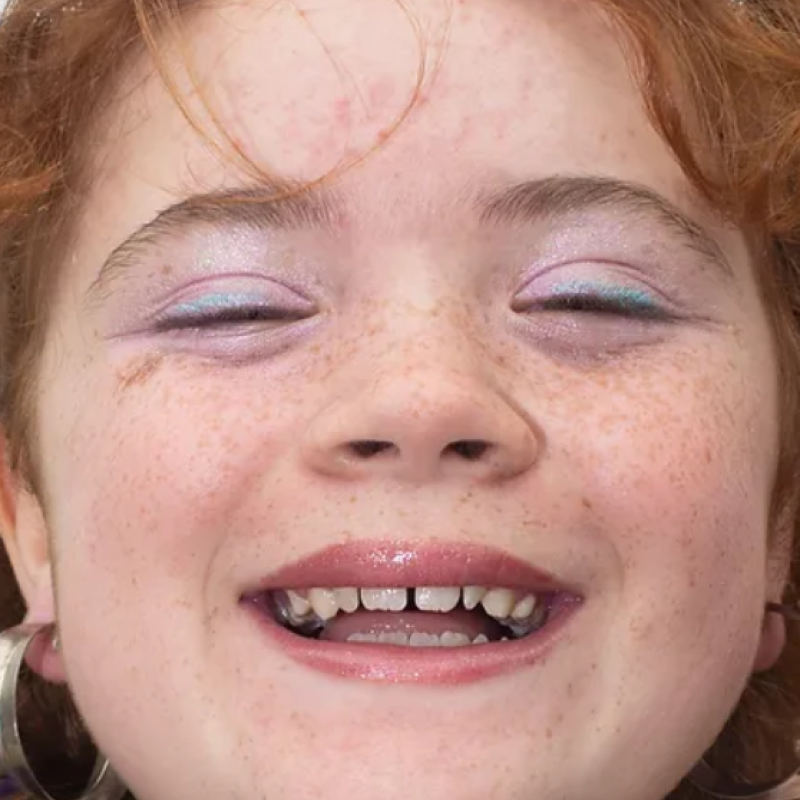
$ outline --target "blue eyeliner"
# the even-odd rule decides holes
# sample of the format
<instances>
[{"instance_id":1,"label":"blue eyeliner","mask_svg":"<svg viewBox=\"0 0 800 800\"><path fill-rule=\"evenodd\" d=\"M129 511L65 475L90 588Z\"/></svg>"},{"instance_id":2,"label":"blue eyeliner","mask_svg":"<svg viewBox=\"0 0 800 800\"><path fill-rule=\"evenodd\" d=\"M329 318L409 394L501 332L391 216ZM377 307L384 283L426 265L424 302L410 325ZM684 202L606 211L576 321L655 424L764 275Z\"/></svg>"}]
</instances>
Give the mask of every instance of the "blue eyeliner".
<instances>
[{"instance_id":1,"label":"blue eyeliner","mask_svg":"<svg viewBox=\"0 0 800 800\"><path fill-rule=\"evenodd\" d=\"M211 314L235 309L261 307L265 305L263 297L247 293L220 293L206 295L197 299L178 304L170 310L170 315L180 317L207 316Z\"/></svg>"},{"instance_id":2,"label":"blue eyeliner","mask_svg":"<svg viewBox=\"0 0 800 800\"><path fill-rule=\"evenodd\" d=\"M621 309L633 312L643 312L656 313L661 309L650 293L638 288L604 283L599 281L581 280L558 283L552 287L552 297L591 297L605 300Z\"/></svg>"}]
</instances>

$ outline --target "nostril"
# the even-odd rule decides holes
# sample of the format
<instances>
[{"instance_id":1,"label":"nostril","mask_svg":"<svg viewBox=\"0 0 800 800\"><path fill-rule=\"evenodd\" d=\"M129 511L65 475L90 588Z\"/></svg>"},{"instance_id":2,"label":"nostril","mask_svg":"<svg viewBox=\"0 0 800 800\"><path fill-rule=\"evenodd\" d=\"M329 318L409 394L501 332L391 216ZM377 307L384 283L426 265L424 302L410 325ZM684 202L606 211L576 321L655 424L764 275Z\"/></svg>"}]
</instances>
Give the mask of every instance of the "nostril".
<instances>
[{"instance_id":1,"label":"nostril","mask_svg":"<svg viewBox=\"0 0 800 800\"><path fill-rule=\"evenodd\" d=\"M350 442L349 448L360 458L370 458L389 450L395 449L395 445L389 441L371 440L358 440Z\"/></svg>"},{"instance_id":2,"label":"nostril","mask_svg":"<svg viewBox=\"0 0 800 800\"><path fill-rule=\"evenodd\" d=\"M445 449L444 454L451 452L469 461L475 461L480 459L491 449L491 444L483 440L461 440L449 444Z\"/></svg>"}]
</instances>

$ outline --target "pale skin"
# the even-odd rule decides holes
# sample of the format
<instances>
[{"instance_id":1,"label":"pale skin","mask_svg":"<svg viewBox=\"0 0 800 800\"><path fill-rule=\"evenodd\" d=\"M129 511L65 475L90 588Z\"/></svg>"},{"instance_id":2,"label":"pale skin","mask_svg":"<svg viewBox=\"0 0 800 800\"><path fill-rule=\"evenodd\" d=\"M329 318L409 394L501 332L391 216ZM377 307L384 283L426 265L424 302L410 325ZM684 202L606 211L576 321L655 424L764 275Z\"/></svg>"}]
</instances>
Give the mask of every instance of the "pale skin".
<instances>
[{"instance_id":1,"label":"pale skin","mask_svg":"<svg viewBox=\"0 0 800 800\"><path fill-rule=\"evenodd\" d=\"M3 489L4 536L34 621L59 621L63 648L39 666L50 679L68 681L96 739L140 800L265 797L274 800L479 800L656 800L665 796L713 742L753 672L775 662L784 638L781 623L764 624L764 602L781 598L781 562L769 548L768 510L777 457L777 377L770 335L743 237L702 208L666 147L649 125L617 41L587 4L485 0L452 6L423 1L411 7L419 26L389 0L278 6L252 0L201 13L187 39L221 125L250 158L284 180L309 181L375 147L375 153L330 182L336 208L329 226L248 232L230 222L191 223L134 257L99 289L95 283L110 252L165 207L198 193L233 189L254 181L189 127L149 63L138 64L98 132L77 237L61 274L37 407L46 509L6 474ZM243 622L238 604L242 584L334 542L395 536L488 544L582 583L586 602L548 658L508 675L455 687L385 686L324 676L296 665ZM702 252L659 216L622 202L515 222L478 219L476 197L556 175L592 176L646 187L691 219L712 244ZM245 292L307 316L307 322L270 322L168 334L152 322L153 315L190 301ZM670 320L541 308L559 286L578 284L655 298ZM396 456L357 464L340 460L341 443L371 436L396 443ZM486 464L443 457L446 442L472 437L494 442L496 458ZM415 106L390 137L417 80L421 41L431 66Z\"/></svg>"}]
</instances>

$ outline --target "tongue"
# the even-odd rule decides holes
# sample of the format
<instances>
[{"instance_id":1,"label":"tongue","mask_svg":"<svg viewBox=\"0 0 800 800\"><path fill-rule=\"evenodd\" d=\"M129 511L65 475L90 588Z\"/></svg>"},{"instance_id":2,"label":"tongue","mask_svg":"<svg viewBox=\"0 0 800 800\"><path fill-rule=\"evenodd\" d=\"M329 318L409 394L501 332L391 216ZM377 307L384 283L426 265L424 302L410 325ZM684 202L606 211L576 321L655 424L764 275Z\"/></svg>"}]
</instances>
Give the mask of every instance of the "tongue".
<instances>
[{"instance_id":1,"label":"tongue","mask_svg":"<svg viewBox=\"0 0 800 800\"><path fill-rule=\"evenodd\" d=\"M350 614L340 614L327 623L319 638L336 642L346 642L351 636L360 634L403 633L410 636L413 632L439 636L447 632L464 634L472 639L482 634L491 640L499 640L504 634L500 624L480 612L457 609L449 613L421 612L373 612L360 610Z\"/></svg>"}]
</instances>

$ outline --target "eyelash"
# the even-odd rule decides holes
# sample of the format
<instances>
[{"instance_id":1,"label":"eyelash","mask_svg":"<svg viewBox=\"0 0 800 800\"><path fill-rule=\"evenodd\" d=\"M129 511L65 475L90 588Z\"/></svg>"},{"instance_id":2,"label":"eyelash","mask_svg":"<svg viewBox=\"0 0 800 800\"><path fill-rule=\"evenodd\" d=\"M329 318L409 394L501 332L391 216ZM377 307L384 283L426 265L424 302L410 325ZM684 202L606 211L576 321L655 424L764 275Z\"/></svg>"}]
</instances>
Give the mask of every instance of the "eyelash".
<instances>
[{"instance_id":1,"label":"eyelash","mask_svg":"<svg viewBox=\"0 0 800 800\"><path fill-rule=\"evenodd\" d=\"M664 322L671 320L672 316L646 293L622 288L587 285L584 289L580 284L571 288L565 287L546 297L516 309L523 312L575 313L588 315L617 317L643 321ZM308 315L298 310L260 304L243 302L239 304L214 303L212 296L181 307L194 309L183 312L173 309L172 313L156 322L156 332L162 333L276 322L290 323L304 320ZM208 310L196 310L206 305Z\"/></svg>"},{"instance_id":2,"label":"eyelash","mask_svg":"<svg viewBox=\"0 0 800 800\"><path fill-rule=\"evenodd\" d=\"M666 310L650 301L642 302L633 301L625 297L605 296L595 293L580 293L570 294L566 293L545 298L533 306L534 310L549 312L568 312L611 316L648 321L669 321L672 317Z\"/></svg>"},{"instance_id":3,"label":"eyelash","mask_svg":"<svg viewBox=\"0 0 800 800\"><path fill-rule=\"evenodd\" d=\"M244 326L256 323L277 322L296 322L306 318L306 315L298 311L267 306L245 306L237 307L233 306L212 311L200 313L174 314L157 321L155 328L157 332L169 332L240 325Z\"/></svg>"}]
</instances>

